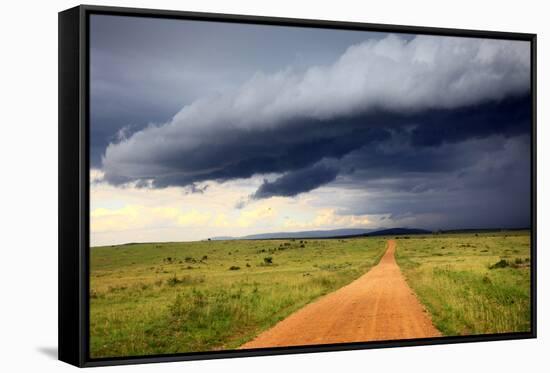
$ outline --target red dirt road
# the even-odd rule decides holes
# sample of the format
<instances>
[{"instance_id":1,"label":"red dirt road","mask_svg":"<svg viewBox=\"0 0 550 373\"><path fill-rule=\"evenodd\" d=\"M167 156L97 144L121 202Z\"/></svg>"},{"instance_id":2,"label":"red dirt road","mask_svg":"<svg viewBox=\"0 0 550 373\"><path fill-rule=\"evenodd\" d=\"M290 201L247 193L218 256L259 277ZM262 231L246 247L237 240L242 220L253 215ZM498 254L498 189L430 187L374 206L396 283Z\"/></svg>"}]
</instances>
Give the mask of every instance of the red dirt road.
<instances>
[{"instance_id":1,"label":"red dirt road","mask_svg":"<svg viewBox=\"0 0 550 373\"><path fill-rule=\"evenodd\" d=\"M338 343L421 338L441 336L440 332L434 327L429 316L405 280L395 260L396 241L389 239L387 250L379 263L363 276L336 291L325 296L299 310L247 343L241 346L240 349Z\"/></svg>"}]
</instances>

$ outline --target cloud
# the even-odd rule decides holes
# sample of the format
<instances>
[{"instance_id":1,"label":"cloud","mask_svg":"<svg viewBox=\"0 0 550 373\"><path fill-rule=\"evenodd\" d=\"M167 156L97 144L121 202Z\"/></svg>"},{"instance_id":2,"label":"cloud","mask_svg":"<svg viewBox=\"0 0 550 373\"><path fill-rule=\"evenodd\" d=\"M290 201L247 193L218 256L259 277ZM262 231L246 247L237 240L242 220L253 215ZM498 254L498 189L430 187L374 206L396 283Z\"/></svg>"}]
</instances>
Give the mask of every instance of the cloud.
<instances>
[{"instance_id":1,"label":"cloud","mask_svg":"<svg viewBox=\"0 0 550 373\"><path fill-rule=\"evenodd\" d=\"M371 215L346 215L341 213L337 213L335 209L326 208L316 211L315 213L311 218L306 221L299 221L292 219L285 220L284 228L295 230L300 229L325 229L348 228L357 228L361 227L364 228L370 226L372 222L371 219Z\"/></svg>"},{"instance_id":2,"label":"cloud","mask_svg":"<svg viewBox=\"0 0 550 373\"><path fill-rule=\"evenodd\" d=\"M261 206L254 209L243 210L239 213L240 215L237 221L238 226L243 227L249 227L257 224L262 221L270 221L274 219L277 215L277 211L270 207Z\"/></svg>"},{"instance_id":3,"label":"cloud","mask_svg":"<svg viewBox=\"0 0 550 373\"><path fill-rule=\"evenodd\" d=\"M209 186L208 184L200 186L197 186L197 185L193 183L188 186L188 193L195 193L204 194L206 190L207 190Z\"/></svg>"},{"instance_id":4,"label":"cloud","mask_svg":"<svg viewBox=\"0 0 550 373\"><path fill-rule=\"evenodd\" d=\"M301 193L307 192L334 180L338 173L338 169L321 163L309 168L287 173L271 182L265 180L251 198L258 199L267 198L273 196L295 196Z\"/></svg>"},{"instance_id":5,"label":"cloud","mask_svg":"<svg viewBox=\"0 0 550 373\"><path fill-rule=\"evenodd\" d=\"M330 64L350 45L361 42L368 38L380 38L386 35L382 33L311 28L277 27L263 25L159 19L134 17L116 17L105 15L93 15L90 19L90 101L91 107L90 146L90 162L93 167L100 167L102 154L118 129L131 124L133 132L145 128L148 123L165 123L184 106L199 98L240 85L250 77L252 72L261 70L267 74L277 71L283 66L291 66L295 69L303 69L315 64Z\"/></svg>"},{"instance_id":6,"label":"cloud","mask_svg":"<svg viewBox=\"0 0 550 373\"><path fill-rule=\"evenodd\" d=\"M91 228L94 233L98 233L134 229L142 229L157 225L194 226L201 226L207 223L212 218L210 213L201 212L194 209L187 211L172 207L150 207L139 205L126 205L120 208L99 208L92 210L90 215L91 221Z\"/></svg>"},{"instance_id":7,"label":"cloud","mask_svg":"<svg viewBox=\"0 0 550 373\"><path fill-rule=\"evenodd\" d=\"M145 181L153 187L186 186L209 180L224 181L271 173L281 174L280 179L262 184L253 197L262 198L274 195L292 196L307 191L334 180L339 170L322 169L315 165L323 159L338 160L359 149L376 145L405 134L410 140L409 145L419 147L439 146L446 141L459 141L501 133L511 136L528 129L530 116L529 93L530 71L529 44L525 42L481 39L422 36L409 40L393 35L380 40L371 40L352 46L333 65L313 66L300 72L289 68L272 74L257 73L240 87L199 99L186 106L167 123L147 127L107 146L102 162L105 180L113 184Z\"/></svg>"},{"instance_id":8,"label":"cloud","mask_svg":"<svg viewBox=\"0 0 550 373\"><path fill-rule=\"evenodd\" d=\"M493 136L482 139L476 139L424 149L404 148L399 151L400 157L407 158L419 167L404 167L399 162L392 163L392 157L385 157L380 149L363 150L347 157L343 162L360 163L367 159L373 160L379 166L359 169L352 176L339 178L331 187L347 191L331 199L329 206L337 205L341 214L382 215L388 217L384 224L395 226L411 225L432 229L488 227L530 227L531 168L530 170L530 137L526 135L513 137Z\"/></svg>"}]
</instances>

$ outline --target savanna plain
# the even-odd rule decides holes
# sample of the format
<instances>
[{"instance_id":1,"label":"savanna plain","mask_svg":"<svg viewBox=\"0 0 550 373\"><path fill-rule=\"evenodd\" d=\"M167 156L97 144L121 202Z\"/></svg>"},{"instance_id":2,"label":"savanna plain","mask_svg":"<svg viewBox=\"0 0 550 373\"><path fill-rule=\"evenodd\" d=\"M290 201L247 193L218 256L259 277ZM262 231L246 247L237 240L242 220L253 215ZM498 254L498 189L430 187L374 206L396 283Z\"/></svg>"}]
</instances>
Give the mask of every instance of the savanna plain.
<instances>
[{"instance_id":1,"label":"savanna plain","mask_svg":"<svg viewBox=\"0 0 550 373\"><path fill-rule=\"evenodd\" d=\"M323 239L234 240L169 243L150 243L95 247L90 249L90 352L92 358L178 353L236 349L303 307L361 277L379 262L386 250L388 240L396 240L395 256L401 272L430 317L435 327L445 336L522 332L530 331L530 231L481 232Z\"/></svg>"}]
</instances>

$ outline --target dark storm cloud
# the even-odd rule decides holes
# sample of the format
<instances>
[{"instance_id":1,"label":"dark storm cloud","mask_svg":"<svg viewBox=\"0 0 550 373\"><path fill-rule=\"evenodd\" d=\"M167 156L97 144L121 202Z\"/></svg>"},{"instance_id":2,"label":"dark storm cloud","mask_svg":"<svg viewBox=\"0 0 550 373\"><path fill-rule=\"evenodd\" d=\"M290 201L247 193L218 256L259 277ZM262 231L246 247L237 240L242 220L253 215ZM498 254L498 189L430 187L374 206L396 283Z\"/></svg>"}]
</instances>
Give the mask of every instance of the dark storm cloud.
<instances>
[{"instance_id":1,"label":"dark storm cloud","mask_svg":"<svg viewBox=\"0 0 550 373\"><path fill-rule=\"evenodd\" d=\"M347 46L372 38L381 38L384 34L353 31L282 27L131 17L92 15L90 20L91 118L91 158L93 167L101 167L101 157L119 129L129 125L134 133L146 127L151 123L165 123L184 106L203 96L217 93L239 85L257 71L272 73L284 66L292 66L299 70L314 64L330 63L346 50Z\"/></svg>"},{"instance_id":2,"label":"dark storm cloud","mask_svg":"<svg viewBox=\"0 0 550 373\"><path fill-rule=\"evenodd\" d=\"M514 120L522 117L528 123L526 105L510 108L505 98L526 94L529 88L529 70L528 45L521 42L420 36L408 41L392 35L381 40L372 40L350 47L334 64L311 67L304 71L288 69L271 74L258 73L237 88L196 100L182 109L168 123L146 127L119 142L113 142L107 147L102 164L107 180L115 184L150 179L153 186L186 185L199 181L241 178L268 172L284 172L309 167L324 157L337 158L387 135L393 125L399 132L406 126L410 127L413 145L438 145L442 140L453 141L500 132L521 131L522 124ZM506 113L516 109L511 117Z\"/></svg>"},{"instance_id":3,"label":"dark storm cloud","mask_svg":"<svg viewBox=\"0 0 550 373\"><path fill-rule=\"evenodd\" d=\"M97 86L92 92L92 110L92 142L106 181L116 185L129 183L156 188L179 186L200 194L208 181L225 181L275 173L250 196L251 201L274 196L292 197L327 184L346 190L369 190L368 197L347 199L347 193L331 195L330 206L340 206L340 213L382 215L393 224L399 222L429 228L446 228L476 226L524 226L529 224L529 188L530 74L529 43L511 41L419 36L412 38L355 33L342 35L341 40L327 38L327 46L316 45L298 58L293 54L319 38L318 34L288 29L262 28L250 33L236 25L220 26L219 33L199 24L185 35L197 33L199 39L166 48L160 37L175 34L175 24L162 31L143 24L143 44L156 46L139 58L140 44L116 50L123 42L103 36L105 47L97 52ZM228 53L227 39L233 42L233 53ZM113 64L121 70L108 72ZM360 43L362 34L371 38Z\"/></svg>"},{"instance_id":4,"label":"dark storm cloud","mask_svg":"<svg viewBox=\"0 0 550 373\"><path fill-rule=\"evenodd\" d=\"M268 198L272 196L293 196L310 191L334 180L338 173L338 169L321 163L308 168L287 173L271 182L265 180L252 197L258 199Z\"/></svg>"},{"instance_id":5,"label":"dark storm cloud","mask_svg":"<svg viewBox=\"0 0 550 373\"><path fill-rule=\"evenodd\" d=\"M212 180L223 181L254 176L260 174L301 172L305 175L307 169L323 159L329 158L337 160L361 148L370 150L357 153L338 164L339 172L348 173L355 169L369 169L383 174L390 169L402 172L430 172L436 169L446 169L453 166L453 157L468 157L468 154L440 154L436 157L419 158L422 148L439 146L443 143L454 143L473 138L481 138L496 134L509 137L530 132L529 98L521 97L459 110L455 117L449 110L433 110L415 114L374 113L348 118L340 118L329 121L311 120L298 122L282 128L272 128L259 131L224 129L205 137L189 151L184 153L179 149L167 153L163 148L159 155L148 154L141 159L139 149L133 157L136 162L119 164L126 174L137 173L141 178L117 178L119 173L106 173L107 180L117 185L136 180L151 180L152 187L181 186ZM298 184L293 187L298 193L310 190L307 179L302 177L303 187L301 192ZM384 146L394 151L374 152L378 146ZM400 150L399 138L406 142L407 149ZM445 126L449 131L438 130L438 126ZM255 197L268 196L264 193L258 193ZM276 189L271 189L274 196Z\"/></svg>"},{"instance_id":6,"label":"dark storm cloud","mask_svg":"<svg viewBox=\"0 0 550 373\"><path fill-rule=\"evenodd\" d=\"M414 226L430 229L489 227L530 227L530 135L524 134L511 137L500 135L472 139L452 144L448 143L435 147L412 147L403 145L397 148L389 148L384 144L371 148L363 148L349 154L340 161L344 164L354 164L359 166L352 175L343 174L330 186L348 192L335 195L325 206L321 200L319 207L338 206L340 214L383 215L383 223L393 226ZM392 156L397 155L402 159L410 159L409 163L400 162Z\"/></svg>"}]
</instances>

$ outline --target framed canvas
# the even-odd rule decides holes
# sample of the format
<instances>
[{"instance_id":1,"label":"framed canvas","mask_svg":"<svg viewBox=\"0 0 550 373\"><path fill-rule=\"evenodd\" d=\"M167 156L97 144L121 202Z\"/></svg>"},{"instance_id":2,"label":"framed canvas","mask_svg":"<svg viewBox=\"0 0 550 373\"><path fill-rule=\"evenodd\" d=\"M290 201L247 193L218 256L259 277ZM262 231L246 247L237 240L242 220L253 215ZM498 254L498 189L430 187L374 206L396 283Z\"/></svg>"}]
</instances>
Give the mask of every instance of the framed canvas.
<instances>
[{"instance_id":1,"label":"framed canvas","mask_svg":"<svg viewBox=\"0 0 550 373\"><path fill-rule=\"evenodd\" d=\"M59 13L59 360L82 367L108 365L533 338L536 334L536 35L529 34L92 6L80 6Z\"/></svg>"}]
</instances>

